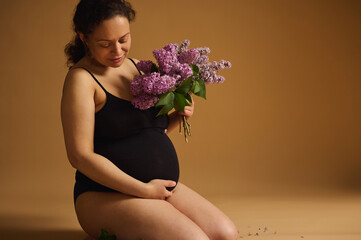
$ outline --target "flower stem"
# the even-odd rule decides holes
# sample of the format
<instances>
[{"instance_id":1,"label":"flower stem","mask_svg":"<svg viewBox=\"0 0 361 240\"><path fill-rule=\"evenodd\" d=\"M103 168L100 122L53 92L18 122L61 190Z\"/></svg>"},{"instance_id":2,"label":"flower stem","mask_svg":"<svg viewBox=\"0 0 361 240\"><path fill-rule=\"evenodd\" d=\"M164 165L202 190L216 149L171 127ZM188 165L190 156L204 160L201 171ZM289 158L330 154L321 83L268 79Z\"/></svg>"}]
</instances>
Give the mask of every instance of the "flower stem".
<instances>
[{"instance_id":1,"label":"flower stem","mask_svg":"<svg viewBox=\"0 0 361 240\"><path fill-rule=\"evenodd\" d=\"M183 120L183 127L185 139L186 144L187 143L189 142L188 140L188 136L191 136L191 127L190 122L189 124L185 116L182 116Z\"/></svg>"}]
</instances>

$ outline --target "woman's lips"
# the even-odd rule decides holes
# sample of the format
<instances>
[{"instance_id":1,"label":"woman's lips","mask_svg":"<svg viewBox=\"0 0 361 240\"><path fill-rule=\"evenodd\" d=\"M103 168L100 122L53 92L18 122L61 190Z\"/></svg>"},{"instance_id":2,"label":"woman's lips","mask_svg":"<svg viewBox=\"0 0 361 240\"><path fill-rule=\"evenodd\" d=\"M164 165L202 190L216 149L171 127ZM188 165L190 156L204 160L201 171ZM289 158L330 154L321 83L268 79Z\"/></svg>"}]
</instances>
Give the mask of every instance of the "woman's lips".
<instances>
[{"instance_id":1,"label":"woman's lips","mask_svg":"<svg viewBox=\"0 0 361 240\"><path fill-rule=\"evenodd\" d=\"M123 58L123 56L122 56L118 58L111 59L112 62L116 63L120 62Z\"/></svg>"}]
</instances>

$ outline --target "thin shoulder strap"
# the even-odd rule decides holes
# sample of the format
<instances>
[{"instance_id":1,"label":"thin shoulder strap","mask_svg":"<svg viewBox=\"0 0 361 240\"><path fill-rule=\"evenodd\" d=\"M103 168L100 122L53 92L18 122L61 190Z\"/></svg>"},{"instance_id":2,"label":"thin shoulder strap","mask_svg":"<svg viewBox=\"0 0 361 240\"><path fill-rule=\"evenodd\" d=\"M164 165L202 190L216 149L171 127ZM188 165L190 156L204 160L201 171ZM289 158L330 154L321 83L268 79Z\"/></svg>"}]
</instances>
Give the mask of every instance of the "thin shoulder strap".
<instances>
[{"instance_id":1,"label":"thin shoulder strap","mask_svg":"<svg viewBox=\"0 0 361 240\"><path fill-rule=\"evenodd\" d=\"M133 64L134 64L140 75L142 75L141 71L137 68L136 64L132 58L129 58L129 61L130 59Z\"/></svg>"},{"instance_id":2,"label":"thin shoulder strap","mask_svg":"<svg viewBox=\"0 0 361 240\"><path fill-rule=\"evenodd\" d=\"M102 85L95 77L89 70L83 67L79 67L77 68L81 68L87 71L93 78L103 90L107 93L107 91Z\"/></svg>"}]
</instances>

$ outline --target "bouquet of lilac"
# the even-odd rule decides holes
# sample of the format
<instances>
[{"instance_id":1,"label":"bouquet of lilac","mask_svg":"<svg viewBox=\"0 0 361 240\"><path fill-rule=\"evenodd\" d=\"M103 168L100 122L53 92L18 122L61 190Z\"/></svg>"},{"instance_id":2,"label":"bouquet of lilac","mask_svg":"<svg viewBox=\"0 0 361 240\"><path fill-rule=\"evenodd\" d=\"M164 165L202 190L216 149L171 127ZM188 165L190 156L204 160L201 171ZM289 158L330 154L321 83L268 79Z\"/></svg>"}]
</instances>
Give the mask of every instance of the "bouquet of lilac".
<instances>
[{"instance_id":1,"label":"bouquet of lilac","mask_svg":"<svg viewBox=\"0 0 361 240\"><path fill-rule=\"evenodd\" d=\"M205 84L222 83L225 79L223 76L217 75L217 72L222 69L231 67L231 63L225 60L210 62L208 56L210 49L206 47L202 48L196 48L188 49L190 42L187 40L180 44L168 44L162 49L153 51L153 55L157 61L158 65L149 60L142 60L137 63L137 68L145 74L136 76L131 83L131 92L134 97L132 103L135 107L143 110L154 106L161 108L157 116L166 114L174 108L177 111L184 111L185 106L190 106L192 100L191 93L206 99L206 89ZM183 124L185 139L188 142L187 136L191 136L190 129L190 125L183 115Z\"/></svg>"}]
</instances>

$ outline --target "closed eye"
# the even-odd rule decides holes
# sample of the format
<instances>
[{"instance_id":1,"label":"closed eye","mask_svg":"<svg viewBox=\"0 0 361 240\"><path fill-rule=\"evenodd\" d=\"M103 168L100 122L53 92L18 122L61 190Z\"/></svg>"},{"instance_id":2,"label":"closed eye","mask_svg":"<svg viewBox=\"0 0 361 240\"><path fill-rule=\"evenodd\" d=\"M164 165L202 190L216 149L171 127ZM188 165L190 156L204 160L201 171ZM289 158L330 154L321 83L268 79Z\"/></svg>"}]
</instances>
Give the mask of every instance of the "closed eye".
<instances>
[{"instance_id":1,"label":"closed eye","mask_svg":"<svg viewBox=\"0 0 361 240\"><path fill-rule=\"evenodd\" d=\"M110 44L105 44L107 45L101 44L100 43L100 47L105 48L111 47L110 46Z\"/></svg>"},{"instance_id":2,"label":"closed eye","mask_svg":"<svg viewBox=\"0 0 361 240\"><path fill-rule=\"evenodd\" d=\"M98 42L100 47L104 48L108 48L113 44L113 40L104 39L100 39L95 41ZM125 43L129 40L129 36L130 34L128 33L124 35L117 41L120 43Z\"/></svg>"}]
</instances>

